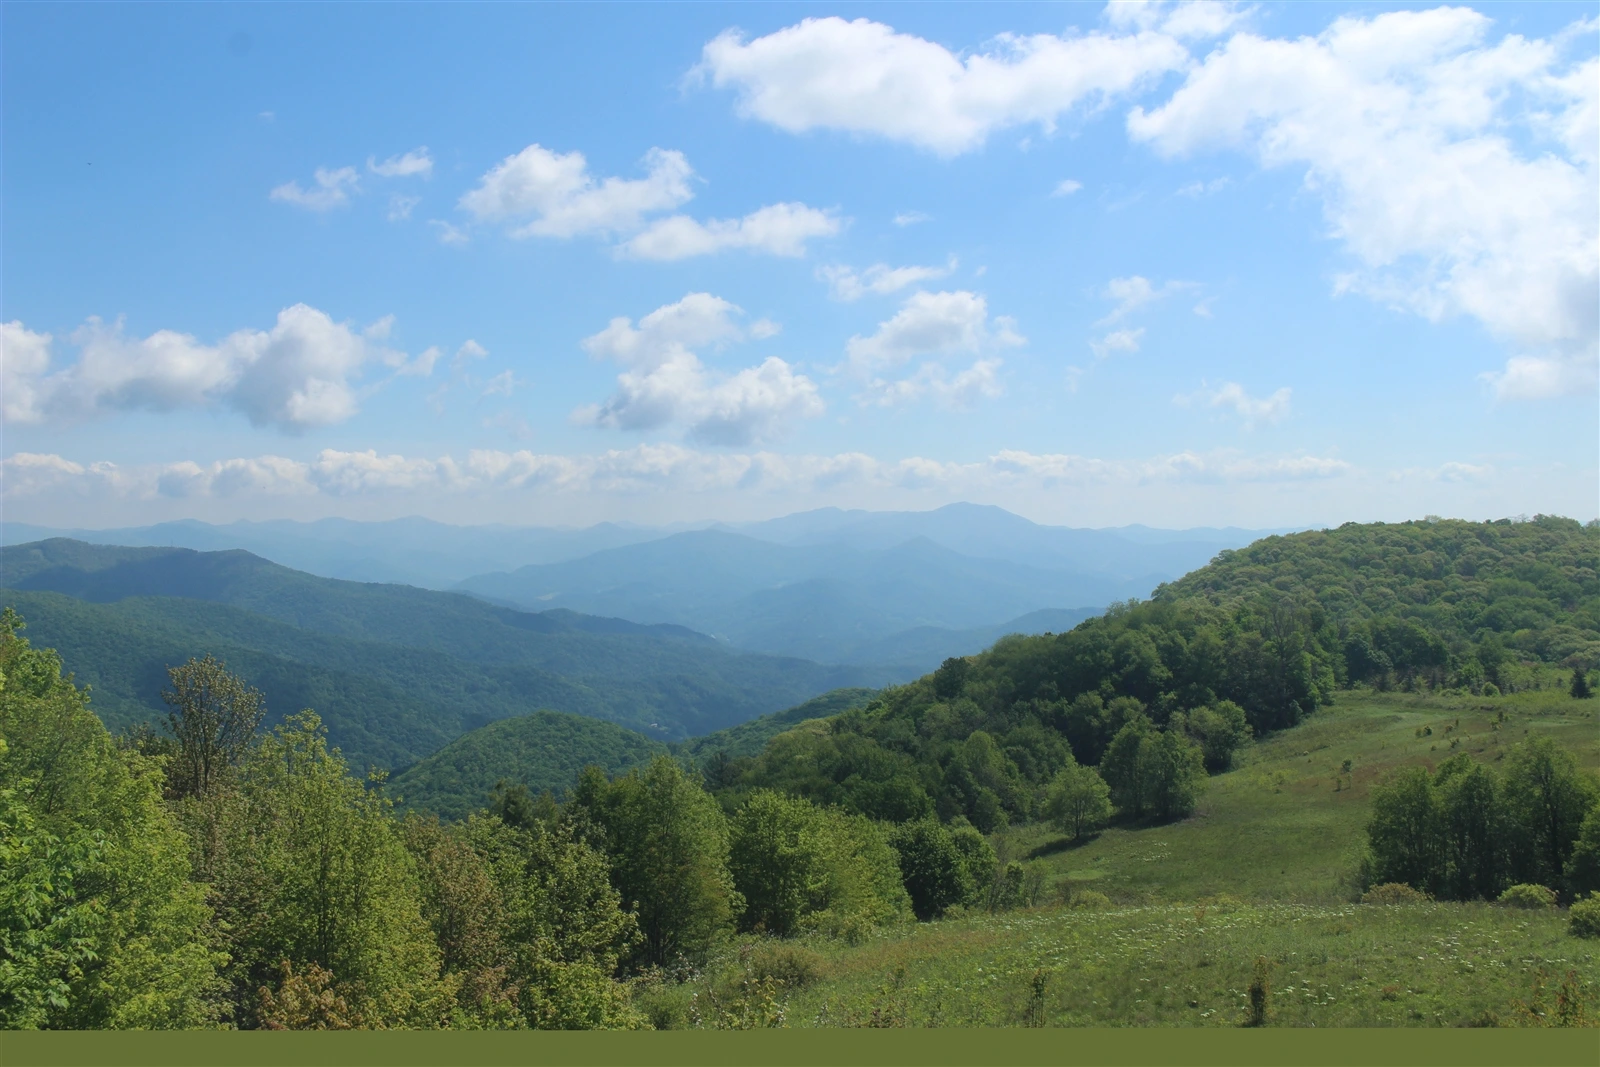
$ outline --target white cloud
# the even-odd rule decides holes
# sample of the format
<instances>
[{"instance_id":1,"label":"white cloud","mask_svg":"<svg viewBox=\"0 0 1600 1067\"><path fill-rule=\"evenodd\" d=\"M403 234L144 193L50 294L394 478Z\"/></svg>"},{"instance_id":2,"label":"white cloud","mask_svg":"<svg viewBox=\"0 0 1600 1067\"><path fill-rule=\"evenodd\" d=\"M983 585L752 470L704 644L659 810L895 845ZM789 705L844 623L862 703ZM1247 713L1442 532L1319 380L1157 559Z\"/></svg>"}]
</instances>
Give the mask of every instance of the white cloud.
<instances>
[{"instance_id":1,"label":"white cloud","mask_svg":"<svg viewBox=\"0 0 1600 1067\"><path fill-rule=\"evenodd\" d=\"M392 156L380 163L370 156L367 163L369 171L380 176L389 178L419 176L425 179L432 177L434 161L427 147L424 146L403 154Z\"/></svg>"},{"instance_id":2,"label":"white cloud","mask_svg":"<svg viewBox=\"0 0 1600 1067\"><path fill-rule=\"evenodd\" d=\"M1141 276L1136 275L1124 278L1114 278L1109 281L1102 295L1107 299L1115 301L1116 305L1111 312L1096 324L1103 325L1113 323L1148 305L1159 301L1177 292L1193 290L1198 287L1194 283L1182 281L1170 281L1159 287L1153 286L1149 280Z\"/></svg>"},{"instance_id":3,"label":"white cloud","mask_svg":"<svg viewBox=\"0 0 1600 1067\"><path fill-rule=\"evenodd\" d=\"M466 231L444 220L430 219L427 223L436 230L442 244L457 246L466 245L471 239Z\"/></svg>"},{"instance_id":4,"label":"white cloud","mask_svg":"<svg viewBox=\"0 0 1600 1067\"><path fill-rule=\"evenodd\" d=\"M426 377L431 375L436 364L443 354L442 350L436 346L430 346L411 360L397 364L396 374L402 376L419 376Z\"/></svg>"},{"instance_id":5,"label":"white cloud","mask_svg":"<svg viewBox=\"0 0 1600 1067\"><path fill-rule=\"evenodd\" d=\"M412 211L421 201L421 196L391 195L387 217L389 221L401 221L409 219Z\"/></svg>"},{"instance_id":6,"label":"white cloud","mask_svg":"<svg viewBox=\"0 0 1600 1067\"><path fill-rule=\"evenodd\" d=\"M32 423L41 421L44 417L40 384L49 367L51 356L50 349L52 338L51 334L30 332L19 320L0 324L0 386L3 390L3 412L6 423Z\"/></svg>"},{"instance_id":7,"label":"white cloud","mask_svg":"<svg viewBox=\"0 0 1600 1067\"><path fill-rule=\"evenodd\" d=\"M892 318L880 324L878 330L869 337L854 336L845 348L851 364L864 370L900 365L917 356L967 353L976 354L995 344L1013 345L1023 343L1009 319L995 319L998 332L991 331L986 298L969 291L956 291L912 294Z\"/></svg>"},{"instance_id":8,"label":"white cloud","mask_svg":"<svg viewBox=\"0 0 1600 1067\"><path fill-rule=\"evenodd\" d=\"M502 395L509 398L517 387L528 383L515 377L513 371L507 369L489 379L481 393L483 397Z\"/></svg>"},{"instance_id":9,"label":"white cloud","mask_svg":"<svg viewBox=\"0 0 1600 1067\"><path fill-rule=\"evenodd\" d=\"M678 302L661 307L642 317L636 328L630 318L614 317L605 329L585 339L581 345L593 357L610 359L626 366L648 368L657 366L692 350L742 340L743 332L735 320L742 310L728 301L708 293L690 293Z\"/></svg>"},{"instance_id":10,"label":"white cloud","mask_svg":"<svg viewBox=\"0 0 1600 1067\"><path fill-rule=\"evenodd\" d=\"M832 17L811 19L747 42L738 31L727 31L706 45L694 75L738 92L738 113L795 133L821 128L880 136L951 156L979 148L992 131L1030 123L1052 131L1057 120L1076 108L1097 106L1188 63L1187 50L1172 37L1149 30L1127 35L1000 35L984 51L958 56L938 44L865 19L851 21Z\"/></svg>"},{"instance_id":11,"label":"white cloud","mask_svg":"<svg viewBox=\"0 0 1600 1067\"><path fill-rule=\"evenodd\" d=\"M1445 463L1426 474L1434 480L1457 483L1481 483L1491 478L1495 472L1494 467L1489 465L1478 465L1455 461Z\"/></svg>"},{"instance_id":12,"label":"white cloud","mask_svg":"<svg viewBox=\"0 0 1600 1067\"><path fill-rule=\"evenodd\" d=\"M1105 359L1117 352L1135 353L1140 350L1142 339L1146 331L1142 326L1138 328L1114 330L1099 340L1091 340L1089 344L1097 359Z\"/></svg>"},{"instance_id":13,"label":"white cloud","mask_svg":"<svg viewBox=\"0 0 1600 1067\"><path fill-rule=\"evenodd\" d=\"M1482 374L1480 378L1491 385L1497 398L1503 400L1539 400L1572 395L1593 395L1597 384L1596 361L1592 354L1580 352L1550 356L1519 355L1511 357L1502 371Z\"/></svg>"},{"instance_id":14,"label":"white cloud","mask_svg":"<svg viewBox=\"0 0 1600 1067\"><path fill-rule=\"evenodd\" d=\"M985 297L968 291L914 292L895 315L882 323L871 336L853 336L846 345L846 362L841 369L862 383L860 402L887 406L931 395L948 406L965 406L977 398L1001 395L997 373L1002 361L992 354L998 349L1025 343L1011 319L1002 316L990 319ZM951 375L943 361L958 356L975 357L967 368ZM927 357L911 373L893 377L887 373L920 357Z\"/></svg>"},{"instance_id":15,"label":"white cloud","mask_svg":"<svg viewBox=\"0 0 1600 1067\"><path fill-rule=\"evenodd\" d=\"M671 261L737 249L789 257L804 256L808 239L837 234L844 223L832 212L788 202L764 206L740 218L700 221L682 214L648 220L648 216L675 209L691 199L694 172L681 152L652 148L643 161L648 175L635 181L612 177L599 180L590 175L582 152L555 153L535 143L493 168L458 204L480 222L515 222L533 217L509 231L514 238L539 236L565 238L586 235L627 238L615 247L619 257ZM445 243L465 243L465 232L438 221Z\"/></svg>"},{"instance_id":16,"label":"white cloud","mask_svg":"<svg viewBox=\"0 0 1600 1067\"><path fill-rule=\"evenodd\" d=\"M483 176L478 186L461 197L460 206L480 221L511 221L533 217L511 232L517 237L542 236L567 238L582 234L611 234L638 229L645 215L675 208L693 197L689 182L694 173L681 152L652 148L645 156L646 177L632 180L613 177L598 180L589 173L585 155L577 151L561 154L534 144L507 158Z\"/></svg>"},{"instance_id":17,"label":"white cloud","mask_svg":"<svg viewBox=\"0 0 1600 1067\"><path fill-rule=\"evenodd\" d=\"M487 350L474 340L468 339L459 347L452 360L453 366L460 366L469 360L485 358L488 354Z\"/></svg>"},{"instance_id":18,"label":"white cloud","mask_svg":"<svg viewBox=\"0 0 1600 1067\"><path fill-rule=\"evenodd\" d=\"M350 192L359 191L359 177L355 168L349 166L337 169L317 168L314 173L315 187L306 190L295 180L271 189L269 196L270 200L288 203L314 211L326 211L348 204Z\"/></svg>"},{"instance_id":19,"label":"white cloud","mask_svg":"<svg viewBox=\"0 0 1600 1067\"><path fill-rule=\"evenodd\" d=\"M612 320L604 330L584 340L583 346L591 355L623 364L616 392L605 403L581 408L572 415L577 423L627 430L648 430L670 425L684 426L690 439L722 445L742 445L776 436L795 420L821 415L823 406L814 383L777 356L727 376L708 370L695 351L741 341L748 336L771 337L774 324L760 319L747 332L735 320L741 309L708 293L691 293L675 304L666 305L641 318L637 326L624 316Z\"/></svg>"},{"instance_id":20,"label":"white cloud","mask_svg":"<svg viewBox=\"0 0 1600 1067\"><path fill-rule=\"evenodd\" d=\"M627 449L576 455L540 454L529 451L471 450L461 462L449 455L433 458L325 449L307 462L272 456L134 467L107 462L80 464L56 455L20 453L0 461L0 492L7 501L50 494L128 498L317 494L333 498L425 493L468 494L519 490L564 493L829 491L853 487L869 489L938 489L965 496L1009 488L1038 491L1080 486L1189 485L1316 482L1350 476L1356 469L1338 458L1305 455L1251 456L1232 451L1208 453L1183 452L1127 460L1004 449L974 462L947 462L916 456L887 461L859 453L825 455L761 452L707 452L672 444L646 444Z\"/></svg>"},{"instance_id":21,"label":"white cloud","mask_svg":"<svg viewBox=\"0 0 1600 1067\"><path fill-rule=\"evenodd\" d=\"M1465 7L1339 18L1320 36L1278 41L1240 32L1188 72L1183 86L1161 107L1130 112L1128 132L1168 157L1234 147L1252 153L1263 167L1300 167L1309 190L1321 197L1331 233L1355 263L1335 286L1435 320L1461 314L1474 318L1515 349L1505 370L1490 379L1504 399L1592 392L1600 321L1600 220L1595 167L1600 141L1600 59L1566 60L1574 33L1536 40L1512 34L1488 44L1490 19Z\"/></svg>"},{"instance_id":22,"label":"white cloud","mask_svg":"<svg viewBox=\"0 0 1600 1067\"><path fill-rule=\"evenodd\" d=\"M911 375L898 379L875 379L869 382L858 399L865 403L886 407L930 398L943 407L953 409L966 409L981 398L996 399L1005 392L998 379L998 372L1003 362L999 358L989 357L976 359L970 366L952 375L938 362L925 362Z\"/></svg>"},{"instance_id":23,"label":"white cloud","mask_svg":"<svg viewBox=\"0 0 1600 1067\"><path fill-rule=\"evenodd\" d=\"M316 488L309 479L307 465L282 457L269 455L261 457L224 460L203 466L191 461L169 464L157 472L154 489L162 496L180 498L213 496L278 495L315 492Z\"/></svg>"},{"instance_id":24,"label":"white cloud","mask_svg":"<svg viewBox=\"0 0 1600 1067\"><path fill-rule=\"evenodd\" d=\"M1248 429L1260 423L1279 423L1288 416L1290 410L1291 388L1284 387L1265 397L1253 397L1238 383L1228 382L1215 389L1203 388L1195 394L1175 397L1173 401L1181 406L1202 404L1215 408L1230 408L1239 416Z\"/></svg>"},{"instance_id":25,"label":"white cloud","mask_svg":"<svg viewBox=\"0 0 1600 1067\"><path fill-rule=\"evenodd\" d=\"M1105 17L1109 24L1119 29L1146 31L1157 30L1183 39L1203 39L1221 36L1247 18L1252 10L1225 0L1185 0L1176 4L1160 0L1110 0L1105 9Z\"/></svg>"},{"instance_id":26,"label":"white cloud","mask_svg":"<svg viewBox=\"0 0 1600 1067\"><path fill-rule=\"evenodd\" d=\"M812 208L800 203L779 203L761 208L739 219L699 221L682 214L658 220L620 246L619 254L638 259L672 261L734 249L741 249L788 257L804 257L808 239L837 235L843 224L833 213Z\"/></svg>"},{"instance_id":27,"label":"white cloud","mask_svg":"<svg viewBox=\"0 0 1600 1067\"><path fill-rule=\"evenodd\" d=\"M1225 176L1203 182L1197 181L1184 185L1177 190L1178 195L1190 198L1198 198L1215 194L1231 184L1231 179Z\"/></svg>"},{"instance_id":28,"label":"white cloud","mask_svg":"<svg viewBox=\"0 0 1600 1067\"><path fill-rule=\"evenodd\" d=\"M1066 179L1058 183L1051 193L1051 197L1064 197L1069 196L1081 190L1083 186L1081 182L1073 179Z\"/></svg>"},{"instance_id":29,"label":"white cloud","mask_svg":"<svg viewBox=\"0 0 1600 1067\"><path fill-rule=\"evenodd\" d=\"M407 357L375 343L387 334L391 320L385 318L360 333L307 305L297 304L280 312L275 325L268 331L241 330L210 346L189 335L162 329L143 339L125 337L120 320L110 326L93 317L70 337L80 350L75 364L47 374L49 336L30 333L19 323L6 324L7 419L22 422L89 416L101 411L140 409L158 411L225 406L246 414L253 423L292 431L346 420L357 411L356 381L369 361L405 366Z\"/></svg>"},{"instance_id":30,"label":"white cloud","mask_svg":"<svg viewBox=\"0 0 1600 1067\"><path fill-rule=\"evenodd\" d=\"M892 220L893 224L899 227L905 227L933 220L932 216L921 211L909 211L896 214Z\"/></svg>"},{"instance_id":31,"label":"white cloud","mask_svg":"<svg viewBox=\"0 0 1600 1067\"><path fill-rule=\"evenodd\" d=\"M859 272L846 265L831 265L818 268L817 277L829 283L831 295L839 301L853 301L869 294L886 295L925 281L942 278L954 271L959 263L953 254L944 267L926 266L910 266L893 268L881 263L870 266Z\"/></svg>"}]
</instances>

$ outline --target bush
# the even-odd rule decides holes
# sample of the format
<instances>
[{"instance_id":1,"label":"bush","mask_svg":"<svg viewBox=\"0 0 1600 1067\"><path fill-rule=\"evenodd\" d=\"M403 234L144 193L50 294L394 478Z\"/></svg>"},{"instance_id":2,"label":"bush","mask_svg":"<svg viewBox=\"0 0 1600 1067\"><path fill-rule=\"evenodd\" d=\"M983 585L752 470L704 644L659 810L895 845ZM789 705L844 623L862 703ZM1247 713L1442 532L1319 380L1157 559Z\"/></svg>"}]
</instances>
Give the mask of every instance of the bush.
<instances>
[{"instance_id":1,"label":"bush","mask_svg":"<svg viewBox=\"0 0 1600 1067\"><path fill-rule=\"evenodd\" d=\"M1558 895L1552 890L1541 885L1531 884L1518 884L1507 888L1499 897L1497 903L1504 907L1528 910L1545 910L1555 907Z\"/></svg>"},{"instance_id":2,"label":"bush","mask_svg":"<svg viewBox=\"0 0 1600 1067\"><path fill-rule=\"evenodd\" d=\"M1391 882L1375 886L1362 895L1360 903L1367 904L1394 905L1424 903L1431 901L1431 897L1426 893L1418 890L1408 884Z\"/></svg>"},{"instance_id":3,"label":"bush","mask_svg":"<svg viewBox=\"0 0 1600 1067\"><path fill-rule=\"evenodd\" d=\"M1569 931L1575 936L1586 938L1600 938L1600 892L1593 892L1589 897L1575 902L1570 909Z\"/></svg>"},{"instance_id":4,"label":"bush","mask_svg":"<svg viewBox=\"0 0 1600 1067\"><path fill-rule=\"evenodd\" d=\"M799 989L811 984L825 974L825 961L821 955L800 945L782 942L768 942L761 945L751 954L749 973L754 979L781 982L786 989Z\"/></svg>"},{"instance_id":5,"label":"bush","mask_svg":"<svg viewBox=\"0 0 1600 1067\"><path fill-rule=\"evenodd\" d=\"M1106 894L1092 890L1074 893L1071 900L1071 905L1074 909L1097 910L1111 907L1112 902Z\"/></svg>"}]
</instances>

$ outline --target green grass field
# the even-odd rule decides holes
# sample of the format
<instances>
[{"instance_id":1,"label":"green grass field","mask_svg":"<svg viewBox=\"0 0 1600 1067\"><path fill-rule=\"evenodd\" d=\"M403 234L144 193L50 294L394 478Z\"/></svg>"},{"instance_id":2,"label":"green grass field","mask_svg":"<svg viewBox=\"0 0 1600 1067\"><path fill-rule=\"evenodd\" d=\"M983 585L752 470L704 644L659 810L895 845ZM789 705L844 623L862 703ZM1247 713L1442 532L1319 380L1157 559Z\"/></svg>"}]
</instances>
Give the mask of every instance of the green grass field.
<instances>
[{"instance_id":1,"label":"green grass field","mask_svg":"<svg viewBox=\"0 0 1600 1067\"><path fill-rule=\"evenodd\" d=\"M996 915L982 914L884 931L856 946L821 938L781 945L747 939L735 944L695 980L642 987L636 1003L660 1025L759 1024L781 1010L785 1025L1054 1025L1060 1026L1241 1025L1257 956L1269 960L1270 1026L1423 1026L1530 1022L1518 1000L1552 1013L1563 981L1571 971L1591 1024L1600 1012L1600 943L1569 936L1564 911L1517 911L1486 904L1361 905L1352 901L1372 789L1406 764L1433 764L1464 750L1489 763L1527 736L1546 731L1573 749L1587 767L1600 766L1596 705L1553 688L1491 699L1353 691L1296 728L1246 748L1235 770L1213 778L1195 816L1177 824L1110 829L1077 847L1044 825L1020 826L993 838L999 856L1034 868L1035 906ZM1091 890L1110 899L1097 908L1071 907ZM763 975L787 979L780 985L762 984Z\"/></svg>"}]
</instances>

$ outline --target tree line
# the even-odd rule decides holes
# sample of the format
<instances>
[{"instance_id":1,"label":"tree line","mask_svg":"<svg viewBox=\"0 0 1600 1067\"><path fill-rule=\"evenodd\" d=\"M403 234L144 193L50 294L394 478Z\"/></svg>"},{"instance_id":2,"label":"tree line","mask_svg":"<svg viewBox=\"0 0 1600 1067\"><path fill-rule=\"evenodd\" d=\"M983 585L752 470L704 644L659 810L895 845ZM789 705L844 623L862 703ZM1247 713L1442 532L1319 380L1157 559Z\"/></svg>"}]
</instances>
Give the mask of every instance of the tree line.
<instances>
[{"instance_id":1,"label":"tree line","mask_svg":"<svg viewBox=\"0 0 1600 1067\"><path fill-rule=\"evenodd\" d=\"M1570 902L1600 888L1600 782L1580 768L1572 753L1548 737L1534 737L1512 748L1500 771L1463 753L1446 759L1432 772L1423 767L1408 767L1392 781L1374 790L1368 833L1369 853L1361 873L1365 885L1400 883L1443 900L1494 900L1513 885L1543 885Z\"/></svg>"}]
</instances>

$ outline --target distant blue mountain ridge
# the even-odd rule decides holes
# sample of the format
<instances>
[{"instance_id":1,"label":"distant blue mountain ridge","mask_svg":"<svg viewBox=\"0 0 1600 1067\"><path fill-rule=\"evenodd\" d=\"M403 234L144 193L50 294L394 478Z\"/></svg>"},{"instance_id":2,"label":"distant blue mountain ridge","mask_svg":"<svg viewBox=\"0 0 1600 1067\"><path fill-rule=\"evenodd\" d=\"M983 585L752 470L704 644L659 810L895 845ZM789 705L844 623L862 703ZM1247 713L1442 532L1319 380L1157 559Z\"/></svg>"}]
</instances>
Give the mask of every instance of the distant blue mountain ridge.
<instances>
[{"instance_id":1,"label":"distant blue mountain ridge","mask_svg":"<svg viewBox=\"0 0 1600 1067\"><path fill-rule=\"evenodd\" d=\"M1098 530L1039 525L995 506L955 504L928 512L879 512L825 508L759 522L653 527L606 523L584 528L449 525L417 517L370 523L339 519L211 524L190 520L124 529L64 530L14 523L0 524L0 542L10 545L62 536L102 545L183 547L208 552L239 549L317 577L456 590L508 607L543 613L557 608L645 624L672 624L709 634L732 648L831 663L885 667L892 677L916 677L949 655L975 653L1006 632L1065 629L1116 600L1147 596L1155 586L1203 565L1223 549L1240 547L1272 531L1231 529L1157 530L1140 526Z\"/></svg>"}]
</instances>

